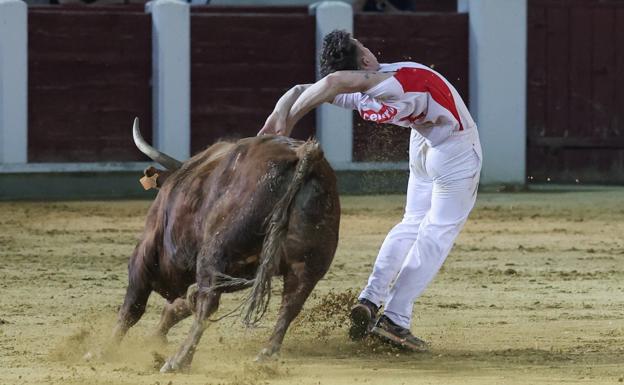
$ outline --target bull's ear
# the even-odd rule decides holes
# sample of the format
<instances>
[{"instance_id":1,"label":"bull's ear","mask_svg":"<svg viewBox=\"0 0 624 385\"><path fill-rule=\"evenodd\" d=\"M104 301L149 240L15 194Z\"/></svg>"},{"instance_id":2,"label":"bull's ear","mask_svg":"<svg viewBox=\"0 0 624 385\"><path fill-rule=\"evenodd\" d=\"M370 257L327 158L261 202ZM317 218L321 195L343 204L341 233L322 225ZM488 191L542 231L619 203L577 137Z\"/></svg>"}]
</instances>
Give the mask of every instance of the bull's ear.
<instances>
[{"instance_id":1,"label":"bull's ear","mask_svg":"<svg viewBox=\"0 0 624 385\"><path fill-rule=\"evenodd\" d=\"M152 166L148 166L148 167L144 169L143 174L144 172L144 176L150 177L156 173L160 172L156 168Z\"/></svg>"}]
</instances>

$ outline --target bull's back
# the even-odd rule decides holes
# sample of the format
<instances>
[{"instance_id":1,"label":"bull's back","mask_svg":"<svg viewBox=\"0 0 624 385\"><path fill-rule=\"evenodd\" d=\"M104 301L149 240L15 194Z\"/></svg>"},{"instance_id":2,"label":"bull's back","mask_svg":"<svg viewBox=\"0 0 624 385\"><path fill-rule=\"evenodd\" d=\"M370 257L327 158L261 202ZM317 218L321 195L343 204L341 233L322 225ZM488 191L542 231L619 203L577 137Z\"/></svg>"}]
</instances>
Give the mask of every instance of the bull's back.
<instances>
[{"instance_id":1,"label":"bull's back","mask_svg":"<svg viewBox=\"0 0 624 385\"><path fill-rule=\"evenodd\" d=\"M259 230L275 204L283 194L288 183L292 178L293 169L298 159L296 149L302 142L279 137L246 138L234 143L214 145L189 160L191 167L184 167L169 178L160 193L168 194L168 203L162 212L165 233L171 233L170 240L164 239L163 245L172 259L185 259L181 265L190 265L201 247L226 229L235 229L239 236L242 253L254 248L250 246L262 238Z\"/></svg>"},{"instance_id":2,"label":"bull's back","mask_svg":"<svg viewBox=\"0 0 624 385\"><path fill-rule=\"evenodd\" d=\"M164 274L171 276L173 272L194 273L202 249L223 248L230 266L237 266L250 257L260 252L267 222L277 203L284 195L293 179L295 169L300 155L298 151L304 142L282 137L268 137L248 138L226 145L213 146L192 158L167 180L160 192L159 222L162 227L162 252L160 264ZM326 240L332 255L337 241L340 209L334 172L325 159L321 158L313 166L296 196L290 215L289 238L304 241L308 238L318 236Z\"/></svg>"}]
</instances>

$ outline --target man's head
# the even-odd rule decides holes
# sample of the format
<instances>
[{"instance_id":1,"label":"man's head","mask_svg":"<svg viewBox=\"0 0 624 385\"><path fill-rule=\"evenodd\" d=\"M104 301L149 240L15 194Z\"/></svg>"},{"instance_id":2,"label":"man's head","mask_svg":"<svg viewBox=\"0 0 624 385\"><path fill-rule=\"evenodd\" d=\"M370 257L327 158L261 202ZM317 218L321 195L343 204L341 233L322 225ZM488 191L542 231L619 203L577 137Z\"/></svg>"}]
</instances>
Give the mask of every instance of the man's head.
<instances>
[{"instance_id":1,"label":"man's head","mask_svg":"<svg viewBox=\"0 0 624 385\"><path fill-rule=\"evenodd\" d=\"M351 36L351 34L343 30L334 30L324 37L320 61L320 72L323 77L333 72L343 70L370 70L375 71L379 69L379 64L375 55L358 41Z\"/></svg>"}]
</instances>

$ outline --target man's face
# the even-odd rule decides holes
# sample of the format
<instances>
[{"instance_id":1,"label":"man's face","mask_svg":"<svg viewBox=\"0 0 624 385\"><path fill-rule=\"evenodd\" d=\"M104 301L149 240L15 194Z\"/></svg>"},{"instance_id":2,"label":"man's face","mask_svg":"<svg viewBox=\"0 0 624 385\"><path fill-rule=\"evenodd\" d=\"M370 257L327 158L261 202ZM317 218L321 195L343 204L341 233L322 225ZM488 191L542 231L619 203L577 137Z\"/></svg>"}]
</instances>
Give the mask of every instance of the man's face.
<instances>
[{"instance_id":1,"label":"man's face","mask_svg":"<svg viewBox=\"0 0 624 385\"><path fill-rule=\"evenodd\" d=\"M378 61L376 57L372 52L356 39L353 39L357 47L358 53L358 59L359 65L361 70L365 70L376 71L378 70L380 66Z\"/></svg>"}]
</instances>

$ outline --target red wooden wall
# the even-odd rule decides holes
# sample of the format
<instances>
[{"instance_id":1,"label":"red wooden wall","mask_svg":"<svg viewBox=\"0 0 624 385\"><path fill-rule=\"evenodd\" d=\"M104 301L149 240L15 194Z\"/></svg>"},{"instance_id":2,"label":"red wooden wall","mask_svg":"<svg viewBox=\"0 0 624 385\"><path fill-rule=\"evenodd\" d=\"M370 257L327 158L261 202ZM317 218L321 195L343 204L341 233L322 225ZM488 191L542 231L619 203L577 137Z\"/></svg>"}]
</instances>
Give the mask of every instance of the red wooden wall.
<instances>
[{"instance_id":1,"label":"red wooden wall","mask_svg":"<svg viewBox=\"0 0 624 385\"><path fill-rule=\"evenodd\" d=\"M541 182L547 180L563 182L624 182L624 1L614 0L529 0L528 17L528 56L527 127L528 136L527 173L530 180Z\"/></svg>"},{"instance_id":2,"label":"red wooden wall","mask_svg":"<svg viewBox=\"0 0 624 385\"><path fill-rule=\"evenodd\" d=\"M354 22L354 35L377 56L380 62L415 61L429 66L442 74L453 84L467 103L468 93L468 18L466 14L448 13L427 13L381 14L357 13ZM354 112L354 161L396 161L407 160L410 130L390 125L378 125L364 121Z\"/></svg>"},{"instance_id":3,"label":"red wooden wall","mask_svg":"<svg viewBox=\"0 0 624 385\"><path fill-rule=\"evenodd\" d=\"M119 161L131 161L144 159L134 146L131 135L131 121L137 114L142 120L142 130L147 140L151 140L151 16L134 7L96 8L31 7L28 16L28 112L28 157L30 162Z\"/></svg>"},{"instance_id":4,"label":"red wooden wall","mask_svg":"<svg viewBox=\"0 0 624 385\"><path fill-rule=\"evenodd\" d=\"M191 19L191 140L192 154L221 138L234 138L254 135L258 132L280 96L295 84L315 82L315 18L307 14L307 8L239 8L236 14L219 7L192 7ZM307 138L314 134L314 114L310 114L297 126L294 137Z\"/></svg>"}]
</instances>

